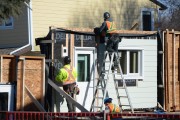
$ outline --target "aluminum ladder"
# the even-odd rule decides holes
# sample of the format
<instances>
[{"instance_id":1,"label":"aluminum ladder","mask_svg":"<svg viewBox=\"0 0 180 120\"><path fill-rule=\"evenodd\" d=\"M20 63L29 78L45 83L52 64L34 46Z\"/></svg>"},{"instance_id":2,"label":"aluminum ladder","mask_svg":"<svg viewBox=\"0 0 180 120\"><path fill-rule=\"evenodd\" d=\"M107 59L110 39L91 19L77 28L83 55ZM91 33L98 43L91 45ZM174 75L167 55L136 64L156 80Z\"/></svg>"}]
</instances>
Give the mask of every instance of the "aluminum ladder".
<instances>
[{"instance_id":1,"label":"aluminum ladder","mask_svg":"<svg viewBox=\"0 0 180 120\"><path fill-rule=\"evenodd\" d=\"M94 110L96 108L100 110L98 111L102 111L103 109L104 104L103 101L105 98L107 94L107 87L110 76L111 75L113 75L114 82L116 93L118 100L119 107L121 108L121 112L123 110L122 107L124 106L128 106L130 107L132 112L134 113L134 112L130 99L126 85L123 75L120 63L120 58L117 52L111 52L111 53L106 51L104 56L103 63L103 68L101 68L101 70L94 94L91 106L90 111ZM116 74L120 74L123 81L123 87L118 87L118 79L116 79ZM114 65L113 58L116 57L115 60L117 61L114 61L118 64L117 68L118 66L120 73L117 72L117 69L112 71L111 69ZM126 97L128 100L129 105L125 105L121 104L120 98L122 97L124 98ZM124 89L126 93L126 96L121 96L119 94L119 89ZM95 106L94 103L96 100L100 101L98 106ZM102 95L102 96L97 95L97 94L101 89Z\"/></svg>"}]
</instances>

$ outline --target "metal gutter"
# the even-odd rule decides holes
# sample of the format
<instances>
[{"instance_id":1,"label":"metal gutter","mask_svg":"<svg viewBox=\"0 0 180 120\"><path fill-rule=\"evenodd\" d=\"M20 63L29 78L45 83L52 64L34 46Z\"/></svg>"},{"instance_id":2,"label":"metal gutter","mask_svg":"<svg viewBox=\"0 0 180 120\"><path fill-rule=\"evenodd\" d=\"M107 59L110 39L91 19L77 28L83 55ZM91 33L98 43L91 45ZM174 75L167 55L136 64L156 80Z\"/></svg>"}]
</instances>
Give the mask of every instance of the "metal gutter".
<instances>
[{"instance_id":1,"label":"metal gutter","mask_svg":"<svg viewBox=\"0 0 180 120\"><path fill-rule=\"evenodd\" d=\"M157 0L149 0L154 3L160 7L159 10L165 10L169 7L166 6L161 2Z\"/></svg>"}]
</instances>

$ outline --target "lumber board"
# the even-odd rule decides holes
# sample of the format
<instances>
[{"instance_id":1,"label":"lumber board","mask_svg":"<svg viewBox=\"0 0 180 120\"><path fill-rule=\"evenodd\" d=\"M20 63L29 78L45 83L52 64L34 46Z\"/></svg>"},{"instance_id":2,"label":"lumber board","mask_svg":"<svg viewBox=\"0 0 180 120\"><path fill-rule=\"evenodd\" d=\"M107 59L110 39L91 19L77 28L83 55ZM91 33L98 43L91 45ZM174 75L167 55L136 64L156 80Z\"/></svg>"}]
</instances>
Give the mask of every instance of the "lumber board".
<instances>
[{"instance_id":1,"label":"lumber board","mask_svg":"<svg viewBox=\"0 0 180 120\"><path fill-rule=\"evenodd\" d=\"M63 90L56 85L51 79L48 79L48 82L55 90L68 99L80 110L82 111L80 112L90 112L88 110L83 107L85 106L83 106L77 102L69 95Z\"/></svg>"}]
</instances>

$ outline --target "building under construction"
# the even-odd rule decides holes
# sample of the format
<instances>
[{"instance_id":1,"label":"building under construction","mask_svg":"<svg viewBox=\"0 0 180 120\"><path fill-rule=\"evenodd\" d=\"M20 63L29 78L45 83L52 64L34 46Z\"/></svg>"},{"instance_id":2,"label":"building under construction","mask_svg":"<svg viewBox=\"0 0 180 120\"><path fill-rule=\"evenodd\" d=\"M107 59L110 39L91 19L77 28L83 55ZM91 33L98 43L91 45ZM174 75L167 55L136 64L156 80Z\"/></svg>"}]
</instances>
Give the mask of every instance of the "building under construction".
<instances>
[{"instance_id":1,"label":"building under construction","mask_svg":"<svg viewBox=\"0 0 180 120\"><path fill-rule=\"evenodd\" d=\"M49 33L45 38L36 38L36 44L40 46L41 50L41 58L38 54L27 53L21 56L17 56L1 55L1 97L2 95L1 104L1 111L29 111L52 112L51 116L53 116L54 112L58 112L62 113L67 112L66 102L65 102L64 97L68 97L76 105L77 116L82 117L87 117L95 115L102 117L97 111L100 110L94 108L91 112L92 103L99 76L97 70L97 52L95 47L95 40L99 38L96 37L91 29L81 29L59 28L50 27ZM116 117L123 117L120 115L128 116L135 115L134 116L158 118L158 116L146 112L153 112L160 107L170 113L171 111L171 115L165 115L159 118L178 118L178 115L172 113L173 112L178 112L180 108L179 101L180 92L179 81L179 43L179 32L173 31L165 31L161 33L154 31L120 31L122 30L116 32L123 38L120 44L119 42L118 52L121 53L121 65L125 82L133 108L134 114L126 114L126 112L130 109L126 107L122 108L125 114L118 115ZM77 67L78 74L77 83L80 89L80 94L76 96L76 100L74 100L66 94L55 80L55 76L57 72L62 66L62 58L67 55L71 57L73 66ZM116 92L115 90L113 76L110 76L106 95L112 98L114 103L118 103ZM123 80L119 78L118 87L123 87ZM95 100L94 105L101 104L100 100ZM70 116L76 113L68 113L64 116ZM126 100L120 99L123 104L125 104ZM140 111L146 114L135 114ZM102 95L99 91L97 95L98 96ZM17 113L8 114L13 116ZM48 116L44 113L42 114L46 117ZM85 115L78 114L79 112Z\"/></svg>"}]
</instances>

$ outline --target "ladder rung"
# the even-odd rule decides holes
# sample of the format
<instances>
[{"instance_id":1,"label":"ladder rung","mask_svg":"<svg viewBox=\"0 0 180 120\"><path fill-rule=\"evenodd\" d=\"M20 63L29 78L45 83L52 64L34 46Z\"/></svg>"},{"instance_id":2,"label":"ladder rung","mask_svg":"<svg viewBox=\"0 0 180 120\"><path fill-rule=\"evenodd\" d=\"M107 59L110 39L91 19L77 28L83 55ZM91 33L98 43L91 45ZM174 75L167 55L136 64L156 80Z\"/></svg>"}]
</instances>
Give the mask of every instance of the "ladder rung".
<instances>
[{"instance_id":1,"label":"ladder rung","mask_svg":"<svg viewBox=\"0 0 180 120\"><path fill-rule=\"evenodd\" d=\"M96 87L96 89L100 89L105 90L105 88L100 87L102 88L98 87Z\"/></svg>"},{"instance_id":2,"label":"ladder rung","mask_svg":"<svg viewBox=\"0 0 180 120\"><path fill-rule=\"evenodd\" d=\"M95 108L102 108L102 106L92 106Z\"/></svg>"},{"instance_id":3,"label":"ladder rung","mask_svg":"<svg viewBox=\"0 0 180 120\"><path fill-rule=\"evenodd\" d=\"M119 105L122 106L131 106L129 105Z\"/></svg>"},{"instance_id":4,"label":"ladder rung","mask_svg":"<svg viewBox=\"0 0 180 120\"><path fill-rule=\"evenodd\" d=\"M103 99L103 97L94 97L97 99Z\"/></svg>"},{"instance_id":5,"label":"ladder rung","mask_svg":"<svg viewBox=\"0 0 180 120\"><path fill-rule=\"evenodd\" d=\"M128 98L128 96L118 96L118 98Z\"/></svg>"},{"instance_id":6,"label":"ladder rung","mask_svg":"<svg viewBox=\"0 0 180 120\"><path fill-rule=\"evenodd\" d=\"M100 78L97 80L107 80L107 78Z\"/></svg>"},{"instance_id":7,"label":"ladder rung","mask_svg":"<svg viewBox=\"0 0 180 120\"><path fill-rule=\"evenodd\" d=\"M125 87L116 87L119 89L125 89Z\"/></svg>"}]
</instances>

